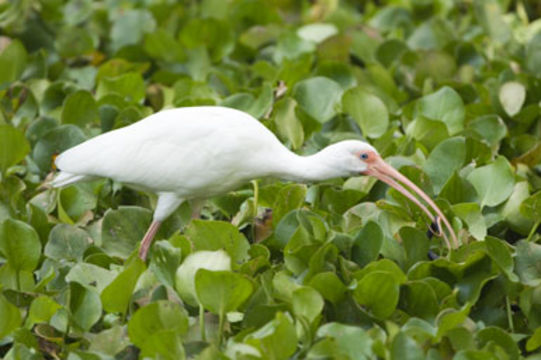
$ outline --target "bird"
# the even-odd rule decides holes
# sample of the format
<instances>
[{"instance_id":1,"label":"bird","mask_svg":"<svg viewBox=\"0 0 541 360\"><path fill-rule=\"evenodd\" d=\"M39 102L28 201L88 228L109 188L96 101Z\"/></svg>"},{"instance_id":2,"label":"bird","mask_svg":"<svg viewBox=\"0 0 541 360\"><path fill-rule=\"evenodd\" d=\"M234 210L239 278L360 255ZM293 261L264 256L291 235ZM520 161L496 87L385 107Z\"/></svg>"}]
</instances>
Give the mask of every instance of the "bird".
<instances>
[{"instance_id":1,"label":"bird","mask_svg":"<svg viewBox=\"0 0 541 360\"><path fill-rule=\"evenodd\" d=\"M151 223L140 244L138 255L144 261L161 223L185 201L204 199L229 192L254 179L271 177L296 182L310 183L336 178L366 175L373 176L399 191L412 201L435 222L444 223L453 241L454 249L459 245L453 229L446 217L429 196L401 173L385 162L373 146L360 140L345 140L329 145L313 155L301 156L291 151L266 127L257 119L242 111L220 106L195 106L161 110L130 125L101 134L64 151L55 158L55 165L59 172L52 181L52 187L61 187L98 178L109 178L134 188L157 194L157 202ZM440 232L449 248L452 249L445 232L440 225ZM419 196L434 211L436 216L417 198L410 191Z\"/></svg>"}]
</instances>

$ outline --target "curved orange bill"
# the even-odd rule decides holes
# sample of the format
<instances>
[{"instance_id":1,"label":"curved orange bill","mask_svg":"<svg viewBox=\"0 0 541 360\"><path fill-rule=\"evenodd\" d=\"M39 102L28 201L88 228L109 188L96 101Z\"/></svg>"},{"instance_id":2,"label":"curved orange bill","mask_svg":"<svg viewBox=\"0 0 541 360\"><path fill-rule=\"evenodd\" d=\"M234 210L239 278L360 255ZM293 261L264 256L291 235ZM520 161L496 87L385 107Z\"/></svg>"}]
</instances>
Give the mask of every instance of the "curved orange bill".
<instances>
[{"instance_id":1,"label":"curved orange bill","mask_svg":"<svg viewBox=\"0 0 541 360\"><path fill-rule=\"evenodd\" d=\"M454 231L448 220L438 206L434 203L432 199L416 185L406 177L384 161L378 156L377 156L367 163L368 168L364 172L364 174L372 176L394 188L416 204L421 210L427 214L432 221L437 223L440 234L444 239L449 249L458 247L458 240ZM437 216L434 216L431 211L410 192L404 187L407 187L427 203ZM444 230L441 227L442 220L452 239L453 245L451 245Z\"/></svg>"}]
</instances>

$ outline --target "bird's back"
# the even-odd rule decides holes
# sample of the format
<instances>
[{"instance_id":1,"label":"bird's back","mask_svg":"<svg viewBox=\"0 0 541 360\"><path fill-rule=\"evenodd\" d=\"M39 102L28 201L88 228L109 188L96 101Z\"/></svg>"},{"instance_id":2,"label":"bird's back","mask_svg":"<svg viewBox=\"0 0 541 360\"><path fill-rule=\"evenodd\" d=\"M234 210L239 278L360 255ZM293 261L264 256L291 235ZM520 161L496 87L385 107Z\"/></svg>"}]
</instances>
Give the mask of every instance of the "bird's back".
<instances>
[{"instance_id":1,"label":"bird's back","mask_svg":"<svg viewBox=\"0 0 541 360\"><path fill-rule=\"evenodd\" d=\"M286 151L275 136L257 120L245 113L230 108L207 106L171 109L157 113L129 126L100 135L66 151L57 157L56 164L60 170L73 174L91 176L109 177L118 181L143 187L153 191L172 191L185 196L196 197L208 196L232 189L240 183L254 177L266 176L260 164L273 162L272 154L280 154Z\"/></svg>"}]
</instances>

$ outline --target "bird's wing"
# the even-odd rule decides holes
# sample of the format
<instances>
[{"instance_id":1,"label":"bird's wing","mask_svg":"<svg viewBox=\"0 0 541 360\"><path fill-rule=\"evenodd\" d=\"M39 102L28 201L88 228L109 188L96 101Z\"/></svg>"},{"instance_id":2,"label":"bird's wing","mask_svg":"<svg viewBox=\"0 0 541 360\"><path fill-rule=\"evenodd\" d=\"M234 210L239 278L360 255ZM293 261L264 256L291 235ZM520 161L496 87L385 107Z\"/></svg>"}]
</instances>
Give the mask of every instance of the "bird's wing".
<instances>
[{"instance_id":1,"label":"bird's wing","mask_svg":"<svg viewBox=\"0 0 541 360\"><path fill-rule=\"evenodd\" d=\"M243 162L243 158L253 159L257 148L264 149L269 144L273 146L281 146L273 134L256 120L245 114L234 110L215 107L174 109L155 114L133 125L100 135L66 151L57 157L56 164L59 169L75 174L108 177L121 182L139 185L154 191L169 191L191 194L208 192L212 188L216 192L225 191L251 175L242 172L253 167Z\"/></svg>"}]
</instances>

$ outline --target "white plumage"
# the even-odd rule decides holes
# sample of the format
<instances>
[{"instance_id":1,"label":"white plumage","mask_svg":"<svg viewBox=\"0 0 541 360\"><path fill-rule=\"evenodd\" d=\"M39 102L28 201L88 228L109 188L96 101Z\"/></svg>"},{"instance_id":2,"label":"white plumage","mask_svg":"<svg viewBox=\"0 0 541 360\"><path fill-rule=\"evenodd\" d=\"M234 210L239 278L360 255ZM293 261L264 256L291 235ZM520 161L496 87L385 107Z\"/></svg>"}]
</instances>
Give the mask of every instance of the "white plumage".
<instances>
[{"instance_id":1,"label":"white plumage","mask_svg":"<svg viewBox=\"0 0 541 360\"><path fill-rule=\"evenodd\" d=\"M56 187L101 177L105 177L158 194L158 202L154 214L154 220L142 243L140 257L145 258L152 239L160 224L186 199L206 198L232 190L250 180L269 176L298 181L317 181L331 178L357 175L373 170L370 165L383 163L375 149L367 143L350 140L331 145L314 155L305 157L296 155L281 144L274 134L253 117L243 112L228 108L208 106L171 109L159 112L129 126L100 135L65 151L56 158L55 163L60 172L51 184ZM395 173L385 175L396 177Z\"/></svg>"}]
</instances>

